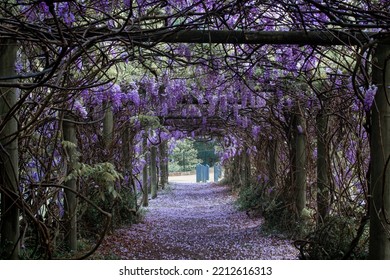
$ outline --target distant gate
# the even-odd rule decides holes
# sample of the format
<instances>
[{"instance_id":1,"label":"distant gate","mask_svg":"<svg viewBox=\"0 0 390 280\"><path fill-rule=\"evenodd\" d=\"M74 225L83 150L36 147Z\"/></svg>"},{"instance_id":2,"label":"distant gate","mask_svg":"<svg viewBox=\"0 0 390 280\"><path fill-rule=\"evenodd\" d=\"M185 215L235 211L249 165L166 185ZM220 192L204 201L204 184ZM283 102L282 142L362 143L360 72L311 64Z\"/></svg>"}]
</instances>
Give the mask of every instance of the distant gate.
<instances>
[{"instance_id":1,"label":"distant gate","mask_svg":"<svg viewBox=\"0 0 390 280\"><path fill-rule=\"evenodd\" d=\"M196 182L206 182L210 180L210 169L209 165L196 164ZM221 177L222 171L222 167L218 164L217 163L214 167L214 182L218 182L219 178Z\"/></svg>"}]
</instances>

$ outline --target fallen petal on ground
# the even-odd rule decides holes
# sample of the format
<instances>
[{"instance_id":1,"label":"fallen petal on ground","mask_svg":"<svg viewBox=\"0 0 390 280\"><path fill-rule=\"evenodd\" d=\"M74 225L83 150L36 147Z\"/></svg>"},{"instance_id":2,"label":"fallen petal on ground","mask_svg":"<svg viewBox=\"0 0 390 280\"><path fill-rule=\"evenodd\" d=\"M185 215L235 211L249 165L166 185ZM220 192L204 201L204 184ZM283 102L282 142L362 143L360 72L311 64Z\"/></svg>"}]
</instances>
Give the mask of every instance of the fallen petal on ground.
<instances>
[{"instance_id":1,"label":"fallen petal on ground","mask_svg":"<svg viewBox=\"0 0 390 280\"><path fill-rule=\"evenodd\" d=\"M292 241L265 235L261 232L262 218L249 218L245 212L238 211L234 204L235 198L226 186L201 183L196 184L182 183L177 183L170 186L169 190L161 192L157 198L150 201L149 207L143 222L118 230L112 235L107 237L97 252L103 256L114 256L120 259L156 259L160 260L211 259L221 260L226 259L265 259L269 260L280 259L297 259L298 251L292 246Z\"/></svg>"}]
</instances>

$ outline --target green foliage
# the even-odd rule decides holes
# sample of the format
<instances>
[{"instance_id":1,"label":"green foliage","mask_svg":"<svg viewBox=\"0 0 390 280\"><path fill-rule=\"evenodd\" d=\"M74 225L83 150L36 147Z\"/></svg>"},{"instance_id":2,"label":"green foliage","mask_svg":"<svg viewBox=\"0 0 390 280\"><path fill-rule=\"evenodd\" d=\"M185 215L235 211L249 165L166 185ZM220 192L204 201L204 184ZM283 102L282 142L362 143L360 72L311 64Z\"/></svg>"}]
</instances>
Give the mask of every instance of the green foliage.
<instances>
[{"instance_id":1,"label":"green foliage","mask_svg":"<svg viewBox=\"0 0 390 280\"><path fill-rule=\"evenodd\" d=\"M132 117L131 120L133 122L137 120L139 121L142 127L146 127L154 130L159 128L164 129L164 128L161 124L159 118L155 116L143 115L137 115L139 116Z\"/></svg>"},{"instance_id":2,"label":"green foliage","mask_svg":"<svg viewBox=\"0 0 390 280\"><path fill-rule=\"evenodd\" d=\"M169 172L179 172L183 171L183 166L180 165L176 162L170 162L168 166Z\"/></svg>"},{"instance_id":3,"label":"green foliage","mask_svg":"<svg viewBox=\"0 0 390 280\"><path fill-rule=\"evenodd\" d=\"M240 211L248 211L257 209L260 211L262 210L264 203L264 199L262 196L262 192L261 187L258 187L254 188L242 188L240 189L238 198L236 202L237 206Z\"/></svg>"},{"instance_id":4,"label":"green foliage","mask_svg":"<svg viewBox=\"0 0 390 280\"><path fill-rule=\"evenodd\" d=\"M249 215L261 215L265 220L262 226L263 233L296 239L295 245L300 251L301 259L319 259L323 260L344 259L366 259L368 255L368 225L364 224L358 217L337 215L330 216L321 224L317 225L315 219L315 212L309 208L304 208L300 215L296 214L292 206L285 203L286 199L283 199L283 195L272 192L267 184L254 184L253 181L250 187L244 187L240 188L238 198L236 202L239 210L245 211Z\"/></svg>"},{"instance_id":5,"label":"green foliage","mask_svg":"<svg viewBox=\"0 0 390 280\"><path fill-rule=\"evenodd\" d=\"M129 189L121 188L116 191L118 195L114 198L107 190L104 194L104 199L100 196L96 195L97 191L93 189L89 189L89 196L92 202L93 202L104 210L112 214L112 219L110 227L110 231L122 225L137 223L142 218L137 208L136 199L137 199L136 194L132 193ZM97 209L86 204L81 207L80 227L83 229L79 232L86 238L97 238L98 236L104 229L106 222L101 212Z\"/></svg>"},{"instance_id":6,"label":"green foliage","mask_svg":"<svg viewBox=\"0 0 390 280\"><path fill-rule=\"evenodd\" d=\"M85 196L102 209L113 214L111 228L124 224L137 222L139 217L137 212L136 195L130 189L122 187L120 183L123 177L115 168L114 164L107 162L92 165L81 163L77 164L77 168L66 177L65 180L76 179L80 180L83 195ZM104 230L105 222L105 218L99 210L88 203L82 203L82 200L79 207L80 213L80 224L82 235L89 238L95 237Z\"/></svg>"},{"instance_id":7,"label":"green foliage","mask_svg":"<svg viewBox=\"0 0 390 280\"><path fill-rule=\"evenodd\" d=\"M62 146L66 149L72 150L76 150L77 146L75 143L68 141L64 141L66 140L62 141Z\"/></svg>"},{"instance_id":8,"label":"green foliage","mask_svg":"<svg viewBox=\"0 0 390 280\"><path fill-rule=\"evenodd\" d=\"M67 159L68 162L77 164L80 153L77 149L77 145L74 143L70 141L67 141L63 140L61 144L64 149Z\"/></svg>"},{"instance_id":9,"label":"green foliage","mask_svg":"<svg viewBox=\"0 0 390 280\"><path fill-rule=\"evenodd\" d=\"M274 196L272 196L266 184L254 184L253 181L251 187L245 187L240 189L238 198L236 202L240 211L246 211L248 215L261 215L264 217L271 217L274 212L278 212L281 205Z\"/></svg>"},{"instance_id":10,"label":"green foliage","mask_svg":"<svg viewBox=\"0 0 390 280\"><path fill-rule=\"evenodd\" d=\"M252 182L251 187L240 188L239 195L237 201L238 209L244 211L249 215L254 216L258 216L260 215L266 220L262 226L262 231L266 234L286 236L290 238L300 237L306 235L312 228L313 222L311 213L308 209L304 209L303 214L298 218L294 213L290 206L285 204L283 199L277 194L273 192L267 184L256 184Z\"/></svg>"},{"instance_id":11,"label":"green foliage","mask_svg":"<svg viewBox=\"0 0 390 280\"><path fill-rule=\"evenodd\" d=\"M197 151L197 157L201 160L202 164L207 164L210 166L214 166L215 163L219 161L219 156L215 153L218 146L215 140L204 141L200 140L196 140L194 143L194 147Z\"/></svg>"},{"instance_id":12,"label":"green foliage","mask_svg":"<svg viewBox=\"0 0 390 280\"><path fill-rule=\"evenodd\" d=\"M81 179L85 182L86 181L93 182L97 187L97 194L100 198L103 201L110 197L114 199L118 198L119 194L115 187L115 183L119 180L124 178L120 173L116 171L114 165L108 162L91 165L82 163L78 163L76 168L64 179L66 183L66 181L74 179Z\"/></svg>"},{"instance_id":13,"label":"green foliage","mask_svg":"<svg viewBox=\"0 0 390 280\"><path fill-rule=\"evenodd\" d=\"M197 152L194 148L194 140L184 139L184 140L178 141L177 140L176 145L171 154L169 155L171 163L170 171L173 171L172 167L178 166L182 169L179 171L190 171L195 170L196 164L200 162L197 156Z\"/></svg>"},{"instance_id":14,"label":"green foliage","mask_svg":"<svg viewBox=\"0 0 390 280\"><path fill-rule=\"evenodd\" d=\"M365 227L361 237L353 248L351 247L357 235L357 229L359 225L356 219L349 217L334 216L326 218L328 219L314 231L307 236L304 240L300 240L295 242L301 253L301 258L306 259L313 259L330 260L347 258L350 259L366 259L368 254L368 226ZM349 256L345 255L350 251L351 251Z\"/></svg>"},{"instance_id":15,"label":"green foliage","mask_svg":"<svg viewBox=\"0 0 390 280\"><path fill-rule=\"evenodd\" d=\"M107 162L91 165L81 163L78 169L74 170L69 176L77 177L82 177L91 179L101 188L98 188L100 198L104 201L108 195L114 199L115 199L120 195L115 188L115 183L119 180L124 178L120 173L116 171L114 165L110 163Z\"/></svg>"},{"instance_id":16,"label":"green foliage","mask_svg":"<svg viewBox=\"0 0 390 280\"><path fill-rule=\"evenodd\" d=\"M262 229L264 233L282 235L292 239L300 238L308 233L312 228L314 224L313 221L309 215L302 217L298 217L290 206L283 203L282 201L278 200L278 202L270 206L268 211L264 213L265 222ZM306 213L310 212L305 208Z\"/></svg>"}]
</instances>

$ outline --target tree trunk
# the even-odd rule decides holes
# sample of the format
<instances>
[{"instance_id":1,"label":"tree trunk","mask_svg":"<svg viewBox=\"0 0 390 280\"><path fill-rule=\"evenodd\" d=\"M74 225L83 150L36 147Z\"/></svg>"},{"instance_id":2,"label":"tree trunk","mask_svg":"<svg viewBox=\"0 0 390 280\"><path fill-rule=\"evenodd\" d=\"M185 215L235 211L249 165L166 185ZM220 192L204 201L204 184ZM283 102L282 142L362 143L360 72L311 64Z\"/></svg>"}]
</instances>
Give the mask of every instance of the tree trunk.
<instances>
[{"instance_id":1,"label":"tree trunk","mask_svg":"<svg viewBox=\"0 0 390 280\"><path fill-rule=\"evenodd\" d=\"M151 198L154 199L157 197L157 176L158 178L157 169L157 147L152 145L151 150L150 171L151 183Z\"/></svg>"},{"instance_id":2,"label":"tree trunk","mask_svg":"<svg viewBox=\"0 0 390 280\"><path fill-rule=\"evenodd\" d=\"M323 108L318 114L316 119L317 131L316 129L317 135L317 198L318 222L322 223L328 214L329 208L329 180L328 173L329 169L328 160L327 137L328 117Z\"/></svg>"},{"instance_id":3,"label":"tree trunk","mask_svg":"<svg viewBox=\"0 0 390 280\"><path fill-rule=\"evenodd\" d=\"M160 167L161 181L160 179L161 184L161 188L164 189L168 184L168 178L169 174L168 169L168 143L167 141L163 141L159 147L160 147Z\"/></svg>"},{"instance_id":4,"label":"tree trunk","mask_svg":"<svg viewBox=\"0 0 390 280\"><path fill-rule=\"evenodd\" d=\"M64 205L65 211L65 221L67 226L66 243L68 250L73 251L77 251L77 211L76 213L77 205L77 197L75 193L77 190L77 182L75 178L73 178L66 181L65 184L68 189L65 189L65 201ZM77 142L75 125L72 121L71 117L66 116L63 125L63 136L64 140L73 144L77 146ZM69 144L65 144L65 149L67 156L68 160L67 165L67 174L70 174L74 170L78 160L76 152L76 147L69 146Z\"/></svg>"},{"instance_id":5,"label":"tree trunk","mask_svg":"<svg viewBox=\"0 0 390 280\"><path fill-rule=\"evenodd\" d=\"M295 125L294 129L295 133L294 141L295 139L294 146L295 153L294 158L294 164L295 168L294 173L294 180L296 200L295 203L298 216L300 216L302 212L306 205L306 149L305 145L306 145L304 124L301 115L297 115L295 118Z\"/></svg>"},{"instance_id":6,"label":"tree trunk","mask_svg":"<svg viewBox=\"0 0 390 280\"><path fill-rule=\"evenodd\" d=\"M143 199L142 199L144 208L145 207L148 207L148 195L149 191L148 184L148 156L147 145L147 137L145 134L143 141L143 147L145 158L145 166L143 167L142 178L143 195Z\"/></svg>"},{"instance_id":7,"label":"tree trunk","mask_svg":"<svg viewBox=\"0 0 390 280\"><path fill-rule=\"evenodd\" d=\"M371 159L371 180L370 184L371 188L370 215L370 238L369 255L371 259L390 259L390 105L389 101L390 95L390 68L389 64L390 50L390 45L378 45L375 50L375 54L373 58L373 81L378 87L372 110Z\"/></svg>"},{"instance_id":8,"label":"tree trunk","mask_svg":"<svg viewBox=\"0 0 390 280\"><path fill-rule=\"evenodd\" d=\"M19 91L13 88L0 88L0 118L3 123L0 125L4 127L0 131L0 179L1 201L1 220L0 224L1 228L0 253L0 258L13 259L17 259L20 253L19 244L20 231L19 224L19 210L16 201L19 196L18 186L19 182L18 137L17 138L18 126L16 116L10 116L6 118L6 116L13 106L17 103ZM2 41L2 46L0 46L0 77L15 76L15 70L16 55L18 47L15 41L10 40L6 41Z\"/></svg>"}]
</instances>

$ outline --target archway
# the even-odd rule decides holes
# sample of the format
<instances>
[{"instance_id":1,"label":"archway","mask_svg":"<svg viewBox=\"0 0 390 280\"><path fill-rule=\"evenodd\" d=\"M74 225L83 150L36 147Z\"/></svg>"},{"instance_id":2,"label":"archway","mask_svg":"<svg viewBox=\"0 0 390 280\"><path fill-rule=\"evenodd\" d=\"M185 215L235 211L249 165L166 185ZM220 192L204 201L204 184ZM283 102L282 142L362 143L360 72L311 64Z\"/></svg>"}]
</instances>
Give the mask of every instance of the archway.
<instances>
[{"instance_id":1,"label":"archway","mask_svg":"<svg viewBox=\"0 0 390 280\"><path fill-rule=\"evenodd\" d=\"M388 37L385 31L389 24L387 5L381 1L359 7L360 3L346 5L337 1L329 5L308 1L285 1L238 3L229 1L219 4L205 3L138 2L126 1L116 5L107 5L103 2L38 1L31 4L4 0L1 6L0 37L6 48L13 46L15 39L20 45L18 67L1 74L1 139L2 143L1 158L3 170L1 177L2 215L1 242L5 258L19 256L19 243L27 231L19 233L19 216L23 216L23 227L40 232L37 244L42 248L44 258L52 258L54 239L48 238L53 233L68 236L68 249L75 250L74 204L65 205L75 193L85 204L97 206L90 198L109 196L115 200L119 196L114 183L119 182L135 193L139 187L137 174L144 158L139 144L147 134L154 141L164 122L159 117L178 117L165 111L186 106L185 126L197 120L211 124L214 118L205 119L203 110L220 109L222 115L217 117L215 127L221 126L232 136L225 140L233 144L238 141L240 149L232 148L231 155L254 148L253 141L267 146L268 164L260 163L273 185L277 185L280 163L287 163L291 189L284 193L294 203L294 211L298 217L310 204L307 198L307 166L315 163L304 161L309 157L305 149L312 139L317 145L317 190L314 209L318 209L318 223L339 209L348 214L362 211L360 227L344 255L348 257L364 232L367 216L371 217L370 242L372 259L388 259L390 247L386 214L389 210L387 172L389 156L387 78ZM185 90L214 88L221 89L215 101L205 90L204 95ZM209 79L206 85L187 84L189 75L199 80L202 70ZM371 141L369 169L367 162L367 140ZM350 200L360 200L349 209L344 202ZM3 56L1 64L16 64L7 60L12 56ZM102 188L83 188L91 183ZM20 88L20 97L15 100L16 93L15 88ZM182 43L203 43L191 47ZM67 220L69 226L61 227L63 219ZM99 206L96 211L109 215ZM315 100L316 110L310 110ZM77 145L73 136L76 128ZM13 160L18 153L20 162ZM131 73L136 81L126 74ZM65 188L68 194L63 198Z\"/></svg>"}]
</instances>

